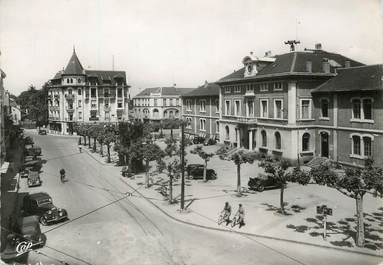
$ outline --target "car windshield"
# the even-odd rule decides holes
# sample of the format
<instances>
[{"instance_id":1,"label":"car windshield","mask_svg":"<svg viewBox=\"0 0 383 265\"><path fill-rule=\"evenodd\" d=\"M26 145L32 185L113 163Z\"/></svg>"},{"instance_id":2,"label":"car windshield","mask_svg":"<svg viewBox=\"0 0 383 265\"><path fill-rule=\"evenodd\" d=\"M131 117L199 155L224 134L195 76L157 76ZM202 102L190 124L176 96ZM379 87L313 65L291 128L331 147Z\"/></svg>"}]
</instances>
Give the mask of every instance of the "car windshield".
<instances>
[{"instance_id":1,"label":"car windshield","mask_svg":"<svg viewBox=\"0 0 383 265\"><path fill-rule=\"evenodd\" d=\"M47 199L43 199L39 200L39 205L48 204L49 204L53 201L49 198L45 198Z\"/></svg>"}]
</instances>

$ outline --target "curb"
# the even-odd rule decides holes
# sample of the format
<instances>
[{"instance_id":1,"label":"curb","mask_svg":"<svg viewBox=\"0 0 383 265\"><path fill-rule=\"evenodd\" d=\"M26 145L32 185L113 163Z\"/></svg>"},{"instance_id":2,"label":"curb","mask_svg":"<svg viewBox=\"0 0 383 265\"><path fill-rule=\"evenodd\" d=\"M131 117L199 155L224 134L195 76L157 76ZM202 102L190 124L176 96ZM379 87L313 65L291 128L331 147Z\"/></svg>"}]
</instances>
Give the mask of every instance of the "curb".
<instances>
[{"instance_id":1,"label":"curb","mask_svg":"<svg viewBox=\"0 0 383 265\"><path fill-rule=\"evenodd\" d=\"M127 185L135 192L136 192L147 201L159 210L168 217L173 220L177 222L192 226L209 230L224 232L233 233L241 235L269 239L273 240L286 242L317 247L328 249L363 255L370 256L379 257L383 257L383 255L376 254L372 253L368 253L359 251L346 249L335 247L321 245L312 243L308 243L300 241L293 240L274 237L244 232L236 231L213 227L197 224L182 220L173 216L154 203L146 197L139 191L133 187L128 183L123 179L125 178L120 177L121 180Z\"/></svg>"}]
</instances>

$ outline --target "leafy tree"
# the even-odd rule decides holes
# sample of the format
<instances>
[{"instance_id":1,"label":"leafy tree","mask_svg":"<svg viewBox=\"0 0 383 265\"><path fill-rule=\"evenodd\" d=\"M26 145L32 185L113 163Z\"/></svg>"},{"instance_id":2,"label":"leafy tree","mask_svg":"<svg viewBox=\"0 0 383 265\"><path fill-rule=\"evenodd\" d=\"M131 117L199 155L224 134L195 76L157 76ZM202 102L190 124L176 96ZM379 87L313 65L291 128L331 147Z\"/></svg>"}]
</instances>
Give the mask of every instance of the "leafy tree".
<instances>
[{"instance_id":1,"label":"leafy tree","mask_svg":"<svg viewBox=\"0 0 383 265\"><path fill-rule=\"evenodd\" d=\"M116 134L116 133L113 127L107 126L103 129L104 138L103 141L107 148L107 162L109 163L111 162L110 153L110 148L112 143L116 142L117 139Z\"/></svg>"},{"instance_id":2,"label":"leafy tree","mask_svg":"<svg viewBox=\"0 0 383 265\"><path fill-rule=\"evenodd\" d=\"M32 145L33 146L34 145L34 141L33 141L32 137L28 136L26 138L25 136L24 143L26 145Z\"/></svg>"},{"instance_id":3,"label":"leafy tree","mask_svg":"<svg viewBox=\"0 0 383 265\"><path fill-rule=\"evenodd\" d=\"M206 177L207 165L208 161L216 154L212 153L209 153L203 150L203 146L202 145L198 145L190 152L193 154L197 154L203 161L204 159L204 164L203 177L205 182L207 182L207 175Z\"/></svg>"},{"instance_id":4,"label":"leafy tree","mask_svg":"<svg viewBox=\"0 0 383 265\"><path fill-rule=\"evenodd\" d=\"M237 170L237 191L240 195L241 193L241 165L247 163L248 163L252 164L258 157L257 153L249 151L242 149L235 150L234 152L228 154L228 153L230 149L226 146L224 146L218 150L216 154L223 160L229 160L233 162L236 166Z\"/></svg>"},{"instance_id":5,"label":"leafy tree","mask_svg":"<svg viewBox=\"0 0 383 265\"><path fill-rule=\"evenodd\" d=\"M162 123L164 128L172 130L171 131L171 138L175 138L173 136L173 130L179 128L181 121L177 119L164 119ZM162 131L162 126L161 128L161 133Z\"/></svg>"},{"instance_id":6,"label":"leafy tree","mask_svg":"<svg viewBox=\"0 0 383 265\"><path fill-rule=\"evenodd\" d=\"M22 119L26 118L36 122L36 126L48 125L48 85L49 84L45 83L42 88L43 89L38 90L32 85L30 85L27 91L23 91L17 98L16 101L20 106L23 114Z\"/></svg>"},{"instance_id":7,"label":"leafy tree","mask_svg":"<svg viewBox=\"0 0 383 265\"><path fill-rule=\"evenodd\" d=\"M165 161L161 159L162 160L157 161L157 168L159 172L163 172L165 171L169 178L169 198L168 196L169 203L174 203L173 194L173 181L175 176L180 173L181 169L181 164L180 160L177 158L166 163Z\"/></svg>"},{"instance_id":8,"label":"leafy tree","mask_svg":"<svg viewBox=\"0 0 383 265\"><path fill-rule=\"evenodd\" d=\"M366 193L370 193L375 196L379 195L383 197L383 169L373 166L373 159L367 159L364 168L346 168L343 175L339 172L337 173L331 169L330 165L321 165L312 169L310 173L315 182L321 185L326 185L336 189L343 194L351 198L355 199L356 203L357 225L356 242L357 246L362 247L364 246L365 240L363 204L363 198Z\"/></svg>"},{"instance_id":9,"label":"leafy tree","mask_svg":"<svg viewBox=\"0 0 383 265\"><path fill-rule=\"evenodd\" d=\"M156 144L154 143L148 142L143 144L142 145L141 149L142 153L142 157L145 163L145 172L146 170L145 179L145 186L149 188L149 163L153 161L157 161L163 157L164 157L164 151L162 151L160 147Z\"/></svg>"}]
</instances>

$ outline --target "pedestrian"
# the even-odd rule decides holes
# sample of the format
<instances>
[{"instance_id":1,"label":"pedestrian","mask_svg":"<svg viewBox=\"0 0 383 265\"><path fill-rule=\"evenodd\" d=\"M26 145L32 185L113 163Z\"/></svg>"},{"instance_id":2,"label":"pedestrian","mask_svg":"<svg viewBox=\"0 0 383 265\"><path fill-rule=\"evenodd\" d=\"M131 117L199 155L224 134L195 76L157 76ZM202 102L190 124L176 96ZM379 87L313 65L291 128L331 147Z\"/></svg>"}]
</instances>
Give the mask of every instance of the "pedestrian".
<instances>
[{"instance_id":1,"label":"pedestrian","mask_svg":"<svg viewBox=\"0 0 383 265\"><path fill-rule=\"evenodd\" d=\"M238 215L238 219L239 227L240 228L245 225L244 219L245 215L245 211L243 206L241 205L243 204L239 204L239 207L236 215Z\"/></svg>"}]
</instances>

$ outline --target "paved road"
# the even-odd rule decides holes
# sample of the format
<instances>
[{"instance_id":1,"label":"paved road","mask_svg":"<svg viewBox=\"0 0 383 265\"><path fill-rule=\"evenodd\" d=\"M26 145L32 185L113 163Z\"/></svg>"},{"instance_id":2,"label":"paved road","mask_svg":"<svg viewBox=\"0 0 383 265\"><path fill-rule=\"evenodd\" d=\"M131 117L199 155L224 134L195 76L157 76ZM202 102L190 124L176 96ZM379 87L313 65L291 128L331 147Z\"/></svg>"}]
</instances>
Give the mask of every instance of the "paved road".
<instances>
[{"instance_id":1,"label":"paved road","mask_svg":"<svg viewBox=\"0 0 383 265\"><path fill-rule=\"evenodd\" d=\"M78 153L76 138L33 135L35 143L43 148L43 158L48 161L43 167L42 179L43 183L42 187L28 189L35 191L42 190L47 192L52 196L54 204L68 210L70 221L42 228L48 238L46 247L40 249L41 254L31 252L29 256L29 264L35 264L39 261L43 264L61 264L65 262L69 264L215 264L287 264L291 265L302 264L338 264L359 265L378 264L381 259L367 256L347 253L333 250L256 238L248 238L238 235L201 229L182 224L171 220L139 196L126 197L126 193L131 191L118 177L119 168L102 165L86 153ZM65 167L69 181L64 184L60 183L58 170ZM23 190L27 190L24 179L21 185Z\"/></svg>"}]
</instances>

